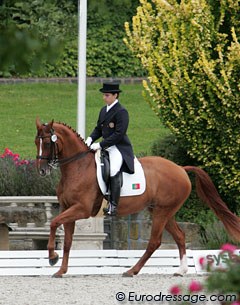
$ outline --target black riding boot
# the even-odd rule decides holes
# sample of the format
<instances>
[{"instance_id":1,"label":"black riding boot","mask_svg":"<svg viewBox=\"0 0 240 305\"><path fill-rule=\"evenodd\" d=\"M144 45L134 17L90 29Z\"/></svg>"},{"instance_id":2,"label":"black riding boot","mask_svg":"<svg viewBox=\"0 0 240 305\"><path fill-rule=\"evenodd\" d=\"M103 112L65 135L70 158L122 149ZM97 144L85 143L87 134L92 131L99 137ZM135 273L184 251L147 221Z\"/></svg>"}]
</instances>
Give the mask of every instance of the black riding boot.
<instances>
[{"instance_id":1,"label":"black riding boot","mask_svg":"<svg viewBox=\"0 0 240 305\"><path fill-rule=\"evenodd\" d=\"M108 208L105 208L104 210L104 214L107 215L112 216L116 216L117 214L117 206L119 201L120 195L121 186L122 182L122 176L121 172L118 172L115 176L111 177L110 178L110 202Z\"/></svg>"}]
</instances>

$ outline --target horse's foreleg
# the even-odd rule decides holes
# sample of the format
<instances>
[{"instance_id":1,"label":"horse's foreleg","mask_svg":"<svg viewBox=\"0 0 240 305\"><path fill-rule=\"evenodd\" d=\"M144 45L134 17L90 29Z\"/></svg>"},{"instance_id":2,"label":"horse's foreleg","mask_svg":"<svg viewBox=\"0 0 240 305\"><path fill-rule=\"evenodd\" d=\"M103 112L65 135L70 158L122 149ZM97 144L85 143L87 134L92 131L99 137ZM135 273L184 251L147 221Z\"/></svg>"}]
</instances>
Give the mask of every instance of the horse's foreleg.
<instances>
[{"instance_id":1,"label":"horse's foreleg","mask_svg":"<svg viewBox=\"0 0 240 305\"><path fill-rule=\"evenodd\" d=\"M58 262L59 257L57 253L55 251L55 243L56 231L58 227L53 220L50 225L50 233L47 248L48 248L49 256L49 263L52 267L54 265Z\"/></svg>"},{"instance_id":2,"label":"horse's foreleg","mask_svg":"<svg viewBox=\"0 0 240 305\"><path fill-rule=\"evenodd\" d=\"M82 206L74 205L61 213L56 217L52 221L50 227L50 235L48 245L49 257L49 261L50 265L55 265L58 260L58 255L55 251L55 237L56 231L59 226L63 224L65 229L64 247L63 260L62 266L58 272L53 276L57 277L61 277L65 273L66 273L68 261L69 253L72 241L72 237L74 229L74 224L76 220L81 219L88 218L91 214L85 210L85 213L81 207Z\"/></svg>"},{"instance_id":3,"label":"horse's foreleg","mask_svg":"<svg viewBox=\"0 0 240 305\"><path fill-rule=\"evenodd\" d=\"M133 275L137 275L156 249L161 245L161 242L162 232L165 226L168 219L167 215L164 215L164 213L159 213L155 215L153 215L153 221L152 225L151 236L145 252L141 258L139 260L136 265L135 264L134 266L122 275L125 277L132 277Z\"/></svg>"},{"instance_id":4,"label":"horse's foreleg","mask_svg":"<svg viewBox=\"0 0 240 305\"><path fill-rule=\"evenodd\" d=\"M64 239L63 257L61 267L58 272L57 272L52 276L55 277L62 277L62 275L66 273L68 269L68 263L70 250L71 248L74 231L75 226L75 222L70 222L72 223L68 223L64 224L64 230L65 234Z\"/></svg>"},{"instance_id":5,"label":"horse's foreleg","mask_svg":"<svg viewBox=\"0 0 240 305\"><path fill-rule=\"evenodd\" d=\"M62 213L57 216L51 221L50 228L50 233L47 247L49 254L49 263L52 267L53 266L57 263L59 259L59 255L55 252L55 246L56 232L58 227L62 224L61 217L64 212L64 210Z\"/></svg>"},{"instance_id":6,"label":"horse's foreleg","mask_svg":"<svg viewBox=\"0 0 240 305\"><path fill-rule=\"evenodd\" d=\"M171 218L167 223L165 228L172 236L177 244L179 251L180 261L180 265L178 271L173 275L177 276L182 276L187 273L188 269L187 259L186 252L185 238L185 234L179 226L174 218Z\"/></svg>"}]
</instances>

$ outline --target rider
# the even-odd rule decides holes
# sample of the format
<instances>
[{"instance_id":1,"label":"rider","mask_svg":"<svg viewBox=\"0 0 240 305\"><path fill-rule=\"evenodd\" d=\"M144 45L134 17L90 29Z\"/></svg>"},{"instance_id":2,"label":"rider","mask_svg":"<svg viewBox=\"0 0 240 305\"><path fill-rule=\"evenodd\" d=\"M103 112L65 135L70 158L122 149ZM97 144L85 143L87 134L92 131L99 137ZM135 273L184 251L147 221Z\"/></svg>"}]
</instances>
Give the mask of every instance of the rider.
<instances>
[{"instance_id":1,"label":"rider","mask_svg":"<svg viewBox=\"0 0 240 305\"><path fill-rule=\"evenodd\" d=\"M120 198L121 180L121 170L130 174L134 174L134 156L132 146L127 134L126 134L129 122L129 116L127 110L120 104L118 99L121 91L118 83L112 82L110 83L103 83L103 87L99 91L103 93L103 99L106 104L100 111L97 125L86 141L86 143L92 150L104 149L108 151L110 163L110 202L109 209L105 210L105 214L113 216L117 214L117 206ZM101 137L102 137L102 141L98 143L92 143Z\"/></svg>"}]
</instances>

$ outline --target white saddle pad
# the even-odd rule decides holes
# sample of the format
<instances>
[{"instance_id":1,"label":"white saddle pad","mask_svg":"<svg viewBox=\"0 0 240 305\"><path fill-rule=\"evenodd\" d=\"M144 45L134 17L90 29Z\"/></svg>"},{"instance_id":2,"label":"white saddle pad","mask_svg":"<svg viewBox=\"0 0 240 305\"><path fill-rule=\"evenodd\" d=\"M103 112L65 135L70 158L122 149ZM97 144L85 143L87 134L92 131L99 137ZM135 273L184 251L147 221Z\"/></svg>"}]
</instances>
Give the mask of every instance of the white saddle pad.
<instances>
[{"instance_id":1,"label":"white saddle pad","mask_svg":"<svg viewBox=\"0 0 240 305\"><path fill-rule=\"evenodd\" d=\"M130 174L123 172L123 184L122 186L120 195L121 197L126 196L131 196L140 195L145 192L146 186L146 182L144 172L141 164L135 156L134 161L135 174ZM103 180L101 171L100 152L98 149L95 154L95 158L97 170L97 178L99 186L104 196L105 195L106 195L107 190L105 182Z\"/></svg>"}]
</instances>

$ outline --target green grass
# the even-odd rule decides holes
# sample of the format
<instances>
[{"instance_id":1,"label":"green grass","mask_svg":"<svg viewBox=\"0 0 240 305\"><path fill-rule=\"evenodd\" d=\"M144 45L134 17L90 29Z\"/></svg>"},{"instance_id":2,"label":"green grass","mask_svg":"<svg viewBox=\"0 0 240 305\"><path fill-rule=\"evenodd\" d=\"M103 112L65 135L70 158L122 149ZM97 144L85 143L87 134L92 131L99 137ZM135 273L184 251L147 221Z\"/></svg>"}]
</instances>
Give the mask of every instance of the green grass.
<instances>
[{"instance_id":1,"label":"green grass","mask_svg":"<svg viewBox=\"0 0 240 305\"><path fill-rule=\"evenodd\" d=\"M0 155L6 147L10 149L15 153L19 153L21 158L35 158L36 152L34 141L36 131L35 120L38 115L44 123L52 120L66 123L76 129L77 111L77 84L40 84L33 84L0 85ZM130 124L128 130L128 135L132 142L136 156L142 153L149 154L152 143L158 138L165 135L170 132L162 126L159 120L142 97L142 85L121 85L122 92L120 97L120 101L128 110L130 117ZM100 108L104 105L101 94L98 90L101 86L98 84L88 84L87 89L86 114L86 135L87 137L95 126Z\"/></svg>"}]
</instances>

